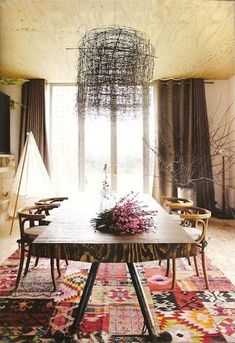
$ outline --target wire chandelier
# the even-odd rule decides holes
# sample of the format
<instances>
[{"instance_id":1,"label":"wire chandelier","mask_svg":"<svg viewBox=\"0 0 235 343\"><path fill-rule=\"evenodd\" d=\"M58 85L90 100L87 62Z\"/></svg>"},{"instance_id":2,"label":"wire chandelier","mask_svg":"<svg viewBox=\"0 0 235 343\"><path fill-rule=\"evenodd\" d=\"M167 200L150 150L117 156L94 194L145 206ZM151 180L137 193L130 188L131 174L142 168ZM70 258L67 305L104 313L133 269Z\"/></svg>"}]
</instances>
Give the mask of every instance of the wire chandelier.
<instances>
[{"instance_id":1,"label":"wire chandelier","mask_svg":"<svg viewBox=\"0 0 235 343\"><path fill-rule=\"evenodd\" d=\"M154 62L154 48L147 35L132 28L117 26L109 26L111 27L97 28L86 33L82 38L78 46L79 51L77 81L78 88L77 101L79 115L91 114L95 114L111 115L111 117L120 116L124 118L127 116L134 115L138 110L149 107L149 90L150 80L152 79Z\"/></svg>"}]
</instances>

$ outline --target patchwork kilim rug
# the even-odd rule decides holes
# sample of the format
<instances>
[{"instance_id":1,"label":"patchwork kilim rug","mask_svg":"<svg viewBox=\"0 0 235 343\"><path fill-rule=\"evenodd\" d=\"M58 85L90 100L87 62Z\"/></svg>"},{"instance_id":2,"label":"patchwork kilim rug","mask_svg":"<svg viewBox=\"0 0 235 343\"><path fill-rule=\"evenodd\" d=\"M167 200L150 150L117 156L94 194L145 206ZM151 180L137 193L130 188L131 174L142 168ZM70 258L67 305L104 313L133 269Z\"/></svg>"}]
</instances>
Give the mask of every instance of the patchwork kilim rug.
<instances>
[{"instance_id":1,"label":"patchwork kilim rug","mask_svg":"<svg viewBox=\"0 0 235 343\"><path fill-rule=\"evenodd\" d=\"M188 265L187 259L178 259L177 264L177 285L174 291L171 291L171 276L165 278L165 267L164 260L160 267L157 261L137 265L140 276L152 311L162 330L170 332L173 338L173 342L207 342L235 342L235 294L234 287L224 275L208 261L208 270L211 289L206 291L202 271L199 277L195 275L194 268ZM50 275L49 259L40 259L38 267L34 267L33 260L29 273L21 282L17 291L12 293L16 277L20 254L16 252L6 260L0 268L0 342L55 342L53 336L58 329L66 333L72 321L72 313L74 308L78 304L90 265L85 263L70 261L67 267L61 262L63 268L62 277L56 280L58 287L56 292L51 292L52 286ZM143 319L132 283L125 264L101 264L89 304L83 321L81 342L101 342L105 343L118 342L144 342L143 338L138 337L141 333L143 326Z\"/></svg>"}]
</instances>

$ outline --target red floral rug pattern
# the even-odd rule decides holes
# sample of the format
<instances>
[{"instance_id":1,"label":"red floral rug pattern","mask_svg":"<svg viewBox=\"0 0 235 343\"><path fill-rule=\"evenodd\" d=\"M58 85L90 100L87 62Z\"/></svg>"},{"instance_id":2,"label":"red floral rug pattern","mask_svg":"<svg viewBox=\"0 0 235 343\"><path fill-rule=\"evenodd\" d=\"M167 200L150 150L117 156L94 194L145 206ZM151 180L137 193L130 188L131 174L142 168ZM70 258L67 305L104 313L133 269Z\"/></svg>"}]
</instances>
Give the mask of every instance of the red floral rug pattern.
<instances>
[{"instance_id":1,"label":"red floral rug pattern","mask_svg":"<svg viewBox=\"0 0 235 343\"><path fill-rule=\"evenodd\" d=\"M235 342L235 289L229 280L216 268L208 260L208 269L210 284L210 290L205 290L205 286L202 271L199 277L195 275L193 267L188 265L187 259L177 260L177 284L174 291L171 291L171 276L165 277L165 262L160 267L157 261L137 265L138 270L151 310L162 330L170 331L174 342L184 343L197 342L203 343L228 342ZM21 281L17 291L13 292L18 267L19 257L17 251L5 261L0 268L0 342L54 342L53 336L58 329L66 333L73 320L73 311L78 304L90 265L85 263L69 261L68 267L62 262L62 277L57 280L57 292L52 292L49 263L48 259L41 259L38 266L34 267L33 260L28 275ZM89 303L81 326L82 334L81 342L101 342L105 343L118 342L144 342L144 338L140 337L144 323L135 293L125 264L101 264Z\"/></svg>"}]
</instances>

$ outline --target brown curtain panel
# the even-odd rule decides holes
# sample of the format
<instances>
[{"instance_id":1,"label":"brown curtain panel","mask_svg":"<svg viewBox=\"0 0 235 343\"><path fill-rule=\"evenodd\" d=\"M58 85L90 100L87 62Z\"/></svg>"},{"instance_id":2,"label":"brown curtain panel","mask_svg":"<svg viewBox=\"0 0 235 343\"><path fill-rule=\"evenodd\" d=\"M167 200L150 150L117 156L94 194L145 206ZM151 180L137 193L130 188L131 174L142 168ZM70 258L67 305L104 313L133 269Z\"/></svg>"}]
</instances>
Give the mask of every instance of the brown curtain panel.
<instances>
[{"instance_id":1,"label":"brown curtain panel","mask_svg":"<svg viewBox=\"0 0 235 343\"><path fill-rule=\"evenodd\" d=\"M163 195L170 195L177 196L177 187L193 187L196 192L197 207L199 206L214 210L214 191L212 165L210 151L210 139L205 94L204 79L185 79L183 80L166 80L158 82L158 102L157 125L157 134L155 154L156 158L153 191L153 196L161 203Z\"/></svg>"},{"instance_id":2,"label":"brown curtain panel","mask_svg":"<svg viewBox=\"0 0 235 343\"><path fill-rule=\"evenodd\" d=\"M42 158L47 169L49 172L48 155L48 148L46 135L45 112L45 79L32 79L22 85L22 98L21 117L20 134L19 155L20 157L24 147L27 132L32 131L33 134L38 147Z\"/></svg>"}]
</instances>

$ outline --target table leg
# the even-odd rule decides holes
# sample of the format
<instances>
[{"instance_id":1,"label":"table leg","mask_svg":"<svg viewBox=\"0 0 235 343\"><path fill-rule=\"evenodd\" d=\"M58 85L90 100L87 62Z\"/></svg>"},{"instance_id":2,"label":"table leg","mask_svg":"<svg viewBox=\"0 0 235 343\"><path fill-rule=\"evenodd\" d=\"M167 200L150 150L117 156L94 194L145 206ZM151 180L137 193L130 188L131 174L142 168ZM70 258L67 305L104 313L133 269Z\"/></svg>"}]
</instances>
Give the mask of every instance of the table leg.
<instances>
[{"instance_id":1,"label":"table leg","mask_svg":"<svg viewBox=\"0 0 235 343\"><path fill-rule=\"evenodd\" d=\"M144 322L147 328L150 336L146 336L147 340L149 338L148 342L171 342L173 337L167 332L161 332L155 321L153 320L151 311L150 310L144 292L136 267L134 263L127 263L128 267L132 280L142 312L144 318ZM77 333L79 329L79 326L83 318L92 290L98 270L100 262L92 263L82 295L78 307L73 311L74 320L72 324L69 328L69 336L65 336L62 332L57 332L54 337L56 342L64 342L65 337L70 342L79 342L79 337L78 339Z\"/></svg>"},{"instance_id":2,"label":"table leg","mask_svg":"<svg viewBox=\"0 0 235 343\"><path fill-rule=\"evenodd\" d=\"M90 297L95 280L98 270L100 262L93 262L91 266L83 292L78 306L74 311L73 316L74 316L74 320L72 324L69 328L69 333L74 336L75 341L76 340L77 332L81 321L82 321L85 311L87 305Z\"/></svg>"},{"instance_id":3,"label":"table leg","mask_svg":"<svg viewBox=\"0 0 235 343\"><path fill-rule=\"evenodd\" d=\"M142 313L144 320L144 322L148 330L151 342L171 342L172 340L170 333L166 332L161 332L160 329L157 324L154 320L147 301L144 291L143 287L139 278L138 272L136 267L134 263L127 263L127 264L132 281L135 289Z\"/></svg>"}]
</instances>

